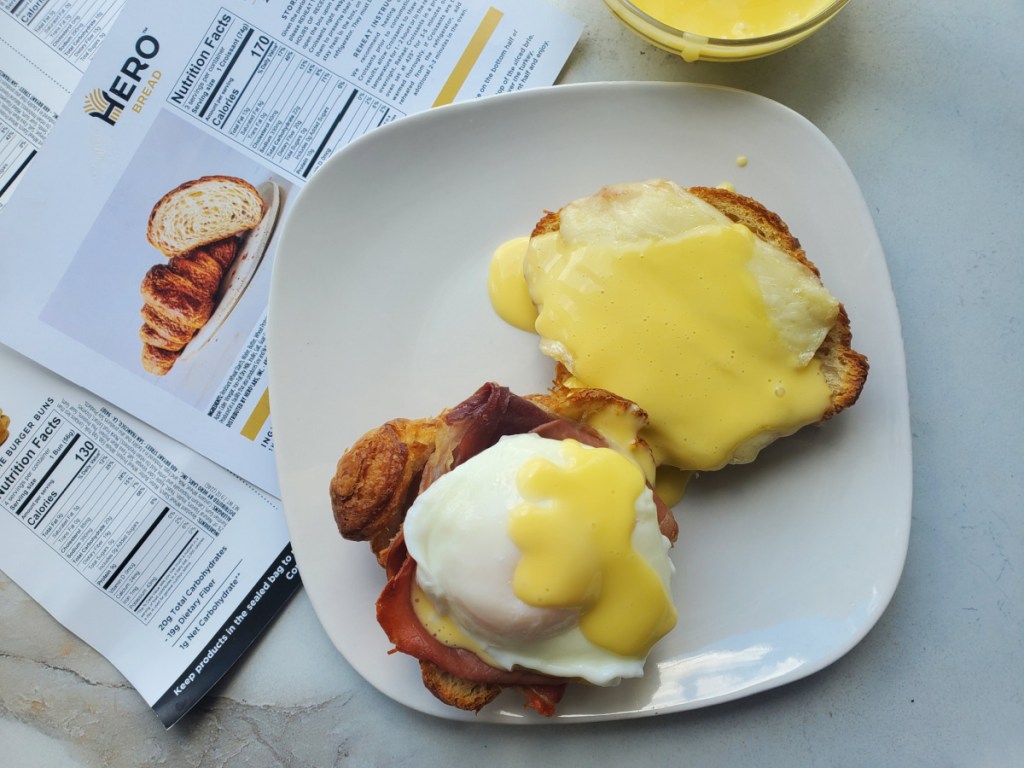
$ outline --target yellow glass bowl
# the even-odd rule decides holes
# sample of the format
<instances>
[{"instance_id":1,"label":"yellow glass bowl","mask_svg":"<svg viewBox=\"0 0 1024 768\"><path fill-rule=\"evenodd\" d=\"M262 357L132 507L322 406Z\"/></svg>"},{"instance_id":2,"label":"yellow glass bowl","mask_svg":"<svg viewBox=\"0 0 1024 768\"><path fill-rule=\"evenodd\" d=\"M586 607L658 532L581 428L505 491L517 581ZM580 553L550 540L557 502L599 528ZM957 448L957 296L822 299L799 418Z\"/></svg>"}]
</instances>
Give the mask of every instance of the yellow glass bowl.
<instances>
[{"instance_id":1,"label":"yellow glass bowl","mask_svg":"<svg viewBox=\"0 0 1024 768\"><path fill-rule=\"evenodd\" d=\"M768 35L734 39L707 37L670 26L636 8L629 0L605 0L606 4L623 23L641 37L659 48L679 55L689 63L700 60L713 61L743 61L762 57L786 49L807 38L827 23L847 4L848 0L835 0L814 16L788 29Z\"/></svg>"}]
</instances>

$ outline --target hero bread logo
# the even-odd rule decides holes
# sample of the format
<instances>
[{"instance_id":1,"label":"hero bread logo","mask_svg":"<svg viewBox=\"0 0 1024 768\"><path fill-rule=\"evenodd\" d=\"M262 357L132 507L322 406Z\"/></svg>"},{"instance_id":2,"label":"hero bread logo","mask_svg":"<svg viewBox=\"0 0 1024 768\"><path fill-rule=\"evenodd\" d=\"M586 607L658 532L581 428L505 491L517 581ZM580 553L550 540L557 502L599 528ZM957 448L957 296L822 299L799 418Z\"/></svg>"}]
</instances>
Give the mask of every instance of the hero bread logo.
<instances>
[{"instance_id":1,"label":"hero bread logo","mask_svg":"<svg viewBox=\"0 0 1024 768\"><path fill-rule=\"evenodd\" d=\"M100 88L96 88L88 94L85 99L85 111L91 116L100 118L113 125L120 117L124 107L113 101L107 93Z\"/></svg>"},{"instance_id":2,"label":"hero bread logo","mask_svg":"<svg viewBox=\"0 0 1024 768\"><path fill-rule=\"evenodd\" d=\"M136 90L142 88L131 107L132 111L141 112L145 102L152 93L160 78L160 70L145 73L152 66L148 62L156 56L160 47L157 39L150 35L142 35L135 41L134 54L126 58L119 71L108 88L95 88L86 95L84 102L84 110L89 116L97 118L112 126L116 124L131 99L135 96Z\"/></svg>"}]
</instances>

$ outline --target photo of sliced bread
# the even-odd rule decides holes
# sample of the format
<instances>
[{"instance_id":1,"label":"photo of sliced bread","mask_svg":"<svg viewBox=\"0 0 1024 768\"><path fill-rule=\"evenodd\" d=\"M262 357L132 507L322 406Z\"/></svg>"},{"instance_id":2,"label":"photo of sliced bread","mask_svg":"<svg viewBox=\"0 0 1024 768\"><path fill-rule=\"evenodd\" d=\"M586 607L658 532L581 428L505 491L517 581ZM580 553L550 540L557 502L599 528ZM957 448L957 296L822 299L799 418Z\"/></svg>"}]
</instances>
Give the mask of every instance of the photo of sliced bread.
<instances>
[{"instance_id":1,"label":"photo of sliced bread","mask_svg":"<svg viewBox=\"0 0 1024 768\"><path fill-rule=\"evenodd\" d=\"M206 176L182 184L163 196L152 209L147 224L147 241L168 257L182 254L207 244L227 238L255 227L264 216L266 205L258 190L245 180L229 176Z\"/></svg>"}]
</instances>

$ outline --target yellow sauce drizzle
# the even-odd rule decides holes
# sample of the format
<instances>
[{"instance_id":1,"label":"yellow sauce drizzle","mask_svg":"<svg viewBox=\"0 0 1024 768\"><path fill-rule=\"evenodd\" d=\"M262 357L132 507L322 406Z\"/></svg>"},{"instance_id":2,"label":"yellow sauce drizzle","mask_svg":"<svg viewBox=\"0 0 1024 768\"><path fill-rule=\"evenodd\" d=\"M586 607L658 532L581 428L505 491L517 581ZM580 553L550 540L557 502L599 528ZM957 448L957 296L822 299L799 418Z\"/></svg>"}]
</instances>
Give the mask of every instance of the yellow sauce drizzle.
<instances>
[{"instance_id":1,"label":"yellow sauce drizzle","mask_svg":"<svg viewBox=\"0 0 1024 768\"><path fill-rule=\"evenodd\" d=\"M452 647L469 649L487 663L495 667L501 667L482 648L476 641L464 632L456 622L439 611L427 593L421 588L419 584L414 582L411 597L414 612L420 622L434 638L443 644Z\"/></svg>"},{"instance_id":2,"label":"yellow sauce drizzle","mask_svg":"<svg viewBox=\"0 0 1024 768\"><path fill-rule=\"evenodd\" d=\"M605 409L587 417L587 423L603 437L610 447L632 461L641 469L648 483L653 484L656 476L656 468L650 450L638 441L638 429L642 427L640 420L631 414L611 409Z\"/></svg>"},{"instance_id":3,"label":"yellow sauce drizzle","mask_svg":"<svg viewBox=\"0 0 1024 768\"><path fill-rule=\"evenodd\" d=\"M490 264L488 283L488 291L492 305L498 315L507 323L517 328L528 331L534 331L534 323L537 317L537 312L530 298L523 271L524 259L530 237L519 237L506 242L495 251Z\"/></svg>"},{"instance_id":4,"label":"yellow sauce drizzle","mask_svg":"<svg viewBox=\"0 0 1024 768\"><path fill-rule=\"evenodd\" d=\"M610 448L587 448L573 440L565 440L562 449L569 463L564 468L537 457L524 464L517 476L517 487L526 501L510 512L509 536L523 553L513 578L513 591L520 600L532 606L582 609L579 628L591 643L623 656L642 657L676 622L676 611L658 574L634 549L630 540L636 521L635 504L646 483L637 466Z\"/></svg>"},{"instance_id":5,"label":"yellow sauce drizzle","mask_svg":"<svg viewBox=\"0 0 1024 768\"><path fill-rule=\"evenodd\" d=\"M667 506L672 507L682 499L693 472L666 465L658 468L654 485L655 492L658 496Z\"/></svg>"},{"instance_id":6,"label":"yellow sauce drizzle","mask_svg":"<svg viewBox=\"0 0 1024 768\"><path fill-rule=\"evenodd\" d=\"M776 329L749 264L755 247L752 232L740 225L709 224L696 227L675 238L632 247L588 245L571 250L555 239L538 246L546 250L529 277L535 300L542 308L535 327L540 336L564 350L576 384L605 388L640 405L650 415L650 426L640 434L651 446L658 463L695 471L717 469L729 462L736 447L765 430L778 429L782 435L818 420L832 396L816 359L802 365Z\"/></svg>"}]
</instances>

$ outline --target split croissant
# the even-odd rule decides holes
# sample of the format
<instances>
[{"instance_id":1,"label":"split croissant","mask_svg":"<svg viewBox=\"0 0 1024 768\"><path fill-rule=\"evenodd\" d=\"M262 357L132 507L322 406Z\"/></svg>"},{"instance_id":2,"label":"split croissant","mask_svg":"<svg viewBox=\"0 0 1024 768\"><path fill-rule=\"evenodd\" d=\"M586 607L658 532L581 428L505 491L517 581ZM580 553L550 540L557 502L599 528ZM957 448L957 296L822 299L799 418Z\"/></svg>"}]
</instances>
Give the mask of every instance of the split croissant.
<instances>
[{"instance_id":1,"label":"split croissant","mask_svg":"<svg viewBox=\"0 0 1024 768\"><path fill-rule=\"evenodd\" d=\"M216 307L224 275L235 258L239 243L238 236L254 228L265 215L266 205L258 190L245 180L229 176L205 176L180 185L163 196L152 209L147 224L146 239L170 260L148 270L141 286L143 324L139 332L143 343L142 363L144 370L157 375L167 375L185 347L210 318Z\"/></svg>"},{"instance_id":2,"label":"split croissant","mask_svg":"<svg viewBox=\"0 0 1024 768\"><path fill-rule=\"evenodd\" d=\"M183 254L202 246L251 229L259 223L266 210L266 205L258 190L245 180L229 176L205 176L199 179L183 183L160 199L151 211L147 225L147 240L156 248L169 257Z\"/></svg>"},{"instance_id":3,"label":"split croissant","mask_svg":"<svg viewBox=\"0 0 1024 768\"><path fill-rule=\"evenodd\" d=\"M229 237L174 257L166 263L153 266L146 274L140 287L144 303L142 310L143 323L139 333L143 343L142 364L146 371L158 375L164 375L169 371L185 346L210 318L216 305L216 298L225 272L234 259L238 245L237 237Z\"/></svg>"}]
</instances>

